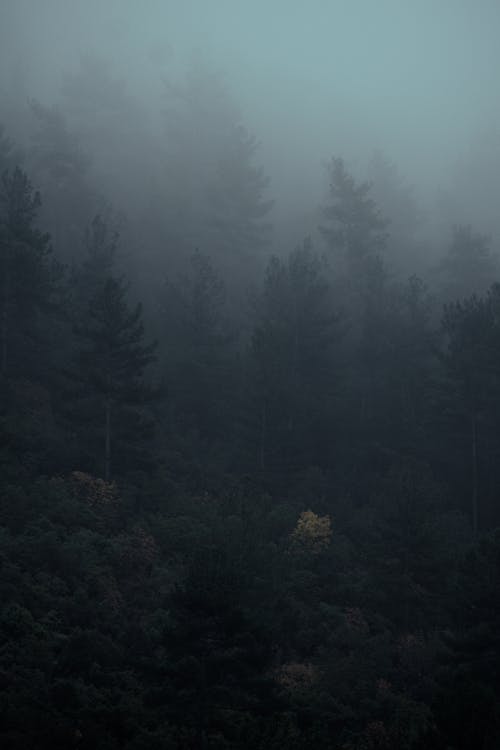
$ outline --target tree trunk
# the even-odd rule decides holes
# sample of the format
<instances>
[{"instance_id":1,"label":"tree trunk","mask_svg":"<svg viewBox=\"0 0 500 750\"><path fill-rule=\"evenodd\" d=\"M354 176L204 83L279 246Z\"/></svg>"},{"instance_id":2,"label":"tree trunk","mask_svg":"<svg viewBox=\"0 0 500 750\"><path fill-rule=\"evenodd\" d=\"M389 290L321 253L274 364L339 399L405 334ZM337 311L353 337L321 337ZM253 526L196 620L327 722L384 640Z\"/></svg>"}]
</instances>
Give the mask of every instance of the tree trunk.
<instances>
[{"instance_id":1,"label":"tree trunk","mask_svg":"<svg viewBox=\"0 0 500 750\"><path fill-rule=\"evenodd\" d=\"M1 359L1 369L2 375L5 375L7 370L8 352L8 329L9 325L8 316L9 292L9 277L7 263L5 259L4 266L4 276L2 288L2 304L1 327L2 344Z\"/></svg>"},{"instance_id":2,"label":"tree trunk","mask_svg":"<svg viewBox=\"0 0 500 750\"><path fill-rule=\"evenodd\" d=\"M104 479L109 482L111 470L111 400L107 397L105 405L105 451L104 474Z\"/></svg>"},{"instance_id":3,"label":"tree trunk","mask_svg":"<svg viewBox=\"0 0 500 750\"><path fill-rule=\"evenodd\" d=\"M409 633L410 623L410 587L409 562L410 532L410 489L406 487L406 496L404 502L404 539L403 562L403 583L404 587L403 602L403 618L405 631Z\"/></svg>"},{"instance_id":4,"label":"tree trunk","mask_svg":"<svg viewBox=\"0 0 500 750\"><path fill-rule=\"evenodd\" d=\"M208 746L207 725L206 674L205 660L203 656L200 666L199 706L198 715L198 745L201 750L205 750Z\"/></svg>"},{"instance_id":5,"label":"tree trunk","mask_svg":"<svg viewBox=\"0 0 500 750\"><path fill-rule=\"evenodd\" d=\"M260 447L260 468L263 472L265 468L266 448L267 418L266 402L264 401L261 412L261 424Z\"/></svg>"},{"instance_id":6,"label":"tree trunk","mask_svg":"<svg viewBox=\"0 0 500 750\"><path fill-rule=\"evenodd\" d=\"M472 462L472 520L473 534L474 540L477 536L478 528L478 457L477 434L477 415L474 409L471 416L471 440Z\"/></svg>"}]
</instances>

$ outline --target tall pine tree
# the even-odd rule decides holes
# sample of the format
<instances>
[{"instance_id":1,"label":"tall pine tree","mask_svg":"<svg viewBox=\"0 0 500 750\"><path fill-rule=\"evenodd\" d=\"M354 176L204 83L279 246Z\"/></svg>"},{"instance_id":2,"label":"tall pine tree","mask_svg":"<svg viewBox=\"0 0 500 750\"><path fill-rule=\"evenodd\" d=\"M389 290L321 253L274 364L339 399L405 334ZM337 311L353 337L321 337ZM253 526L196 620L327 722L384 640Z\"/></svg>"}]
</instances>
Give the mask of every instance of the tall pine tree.
<instances>
[{"instance_id":1,"label":"tall pine tree","mask_svg":"<svg viewBox=\"0 0 500 750\"><path fill-rule=\"evenodd\" d=\"M371 183L357 183L347 170L342 158L333 158L328 166L329 184L328 202L322 209L322 221L320 231L329 249L344 272L354 277L369 270L385 248L388 222L382 217L371 194Z\"/></svg>"},{"instance_id":2,"label":"tall pine tree","mask_svg":"<svg viewBox=\"0 0 500 750\"><path fill-rule=\"evenodd\" d=\"M143 464L147 446L141 446L145 424L144 407L153 394L145 379L145 370L155 359L156 344L145 344L141 305L130 308L127 299L127 288L122 280L108 276L90 301L85 323L77 328L80 344L78 359L79 367L80 396L87 414L86 434L82 436L94 464L94 470L101 471L105 479L109 480L112 474Z\"/></svg>"},{"instance_id":3,"label":"tall pine tree","mask_svg":"<svg viewBox=\"0 0 500 750\"><path fill-rule=\"evenodd\" d=\"M1 346L0 369L4 375L27 375L30 367L43 354L40 350L43 331L42 317L53 308L56 300L57 286L62 270L59 264L53 259L49 236L38 229L36 223L41 204L40 194L34 190L28 176L17 166L13 171L3 173L0 198L0 240L1 262L0 293L1 323L0 330Z\"/></svg>"}]
</instances>

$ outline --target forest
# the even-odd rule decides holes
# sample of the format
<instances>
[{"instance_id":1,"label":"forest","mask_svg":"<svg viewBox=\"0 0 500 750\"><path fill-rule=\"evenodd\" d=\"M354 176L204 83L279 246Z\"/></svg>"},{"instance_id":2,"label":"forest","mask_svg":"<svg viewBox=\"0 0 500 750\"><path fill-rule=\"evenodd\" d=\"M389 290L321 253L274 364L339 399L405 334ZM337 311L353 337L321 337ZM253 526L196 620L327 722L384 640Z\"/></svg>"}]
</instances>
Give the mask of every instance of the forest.
<instances>
[{"instance_id":1,"label":"forest","mask_svg":"<svg viewBox=\"0 0 500 750\"><path fill-rule=\"evenodd\" d=\"M420 174L436 153L412 156L416 179L401 169L368 116L360 143L354 131L362 125L340 95L331 132L326 140L306 132L294 146L293 130L256 132L257 110L212 50L174 51L175 25L148 50L150 84L141 86L134 60L120 67L111 51L116 38L145 34L139 4L110 2L117 14L103 29L109 48L93 47L79 22L104 23L80 4L75 58L57 58L54 76L47 60L59 11L69 24L71 11L60 2L0 1L0 578L0 745L6 750L258 750L498 750L500 740L500 124L478 129L445 178ZM160 3L150 4L151 23L160 25ZM46 51L27 42L46 36Z\"/></svg>"}]
</instances>

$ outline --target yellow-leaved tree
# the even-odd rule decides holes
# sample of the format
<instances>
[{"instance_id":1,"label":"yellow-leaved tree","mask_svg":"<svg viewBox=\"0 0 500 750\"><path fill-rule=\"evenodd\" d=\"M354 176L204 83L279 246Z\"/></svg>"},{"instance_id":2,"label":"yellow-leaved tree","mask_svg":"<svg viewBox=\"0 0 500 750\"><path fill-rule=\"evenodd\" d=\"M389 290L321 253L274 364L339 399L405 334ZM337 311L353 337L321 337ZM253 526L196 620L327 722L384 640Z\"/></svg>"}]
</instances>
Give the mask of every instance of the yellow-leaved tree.
<instances>
[{"instance_id":1,"label":"yellow-leaved tree","mask_svg":"<svg viewBox=\"0 0 500 750\"><path fill-rule=\"evenodd\" d=\"M292 549L317 554L327 548L330 544L332 532L331 527L331 520L328 515L320 516L310 510L301 513L294 529L291 535L291 543Z\"/></svg>"}]
</instances>

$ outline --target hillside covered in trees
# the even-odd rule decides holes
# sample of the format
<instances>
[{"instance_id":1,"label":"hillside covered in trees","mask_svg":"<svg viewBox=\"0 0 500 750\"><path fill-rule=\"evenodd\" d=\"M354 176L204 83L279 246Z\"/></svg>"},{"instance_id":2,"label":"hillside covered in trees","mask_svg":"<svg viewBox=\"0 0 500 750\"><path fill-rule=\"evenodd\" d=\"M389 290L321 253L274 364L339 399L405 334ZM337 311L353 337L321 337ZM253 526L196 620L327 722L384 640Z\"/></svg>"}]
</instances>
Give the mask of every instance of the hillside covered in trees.
<instances>
[{"instance_id":1,"label":"hillside covered in trees","mask_svg":"<svg viewBox=\"0 0 500 750\"><path fill-rule=\"evenodd\" d=\"M494 750L500 746L500 271L498 262L500 170L488 169L488 191L482 183L481 159L500 166L500 137L482 141L458 167L453 183L434 200L432 217L389 156L378 149L362 167L332 148L316 173L316 205L297 187L282 204L261 154L261 146L223 74L200 54L174 72L166 46L150 52L161 84L154 117L102 56L87 54L63 75L55 101L44 101L16 71L1 95L0 123L0 742L3 749L128 750Z\"/></svg>"}]
</instances>

